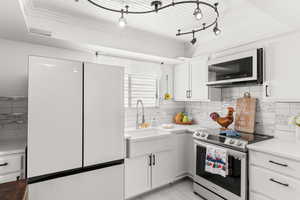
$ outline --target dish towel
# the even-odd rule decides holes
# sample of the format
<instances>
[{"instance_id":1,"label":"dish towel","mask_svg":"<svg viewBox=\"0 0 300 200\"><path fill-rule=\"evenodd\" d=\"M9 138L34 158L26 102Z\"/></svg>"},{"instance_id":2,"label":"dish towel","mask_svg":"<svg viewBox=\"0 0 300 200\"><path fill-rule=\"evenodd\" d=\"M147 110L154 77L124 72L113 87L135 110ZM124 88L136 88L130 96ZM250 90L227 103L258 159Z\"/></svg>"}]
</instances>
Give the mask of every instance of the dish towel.
<instances>
[{"instance_id":1,"label":"dish towel","mask_svg":"<svg viewBox=\"0 0 300 200\"><path fill-rule=\"evenodd\" d=\"M222 176L225 177L228 175L228 160L227 151L224 149L223 149L208 145L206 149L206 158L205 171L213 174L217 174Z\"/></svg>"}]
</instances>

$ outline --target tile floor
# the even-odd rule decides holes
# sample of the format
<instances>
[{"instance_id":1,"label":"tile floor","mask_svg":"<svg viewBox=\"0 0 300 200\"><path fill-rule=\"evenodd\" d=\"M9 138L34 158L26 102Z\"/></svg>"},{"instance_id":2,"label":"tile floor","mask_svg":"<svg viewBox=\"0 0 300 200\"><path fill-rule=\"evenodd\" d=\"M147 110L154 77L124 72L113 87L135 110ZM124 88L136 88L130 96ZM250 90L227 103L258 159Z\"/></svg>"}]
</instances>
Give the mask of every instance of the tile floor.
<instances>
[{"instance_id":1,"label":"tile floor","mask_svg":"<svg viewBox=\"0 0 300 200\"><path fill-rule=\"evenodd\" d=\"M135 198L129 200L203 200L203 199L193 193L192 184L191 180L185 179L184 180L171 184L162 188L146 194Z\"/></svg>"}]
</instances>

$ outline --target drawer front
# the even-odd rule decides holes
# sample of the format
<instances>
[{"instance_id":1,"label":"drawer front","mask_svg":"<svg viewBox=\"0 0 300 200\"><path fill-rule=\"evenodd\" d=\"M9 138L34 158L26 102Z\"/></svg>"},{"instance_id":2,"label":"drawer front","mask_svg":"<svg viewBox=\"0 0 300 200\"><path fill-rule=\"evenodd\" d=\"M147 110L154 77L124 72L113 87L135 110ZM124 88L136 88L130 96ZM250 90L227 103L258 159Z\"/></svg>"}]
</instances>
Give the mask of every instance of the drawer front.
<instances>
[{"instance_id":1,"label":"drawer front","mask_svg":"<svg viewBox=\"0 0 300 200\"><path fill-rule=\"evenodd\" d=\"M253 151L251 151L249 156L250 160L250 164L259 166L273 170L286 175L300 179L300 162L298 162L291 160L271 155Z\"/></svg>"},{"instance_id":2,"label":"drawer front","mask_svg":"<svg viewBox=\"0 0 300 200\"><path fill-rule=\"evenodd\" d=\"M21 173L11 173L13 174L1 175L0 176L0 184L13 181L19 180L21 177Z\"/></svg>"},{"instance_id":3,"label":"drawer front","mask_svg":"<svg viewBox=\"0 0 300 200\"><path fill-rule=\"evenodd\" d=\"M9 155L7 156L1 156L0 159L0 174L2 175L7 173L18 172L16 171L21 171L22 167L22 155Z\"/></svg>"},{"instance_id":4,"label":"drawer front","mask_svg":"<svg viewBox=\"0 0 300 200\"><path fill-rule=\"evenodd\" d=\"M250 170L250 191L253 192L257 192L265 195L275 200L294 199L295 199L300 196L300 181L271 171L257 167L251 165Z\"/></svg>"},{"instance_id":5,"label":"drawer front","mask_svg":"<svg viewBox=\"0 0 300 200\"><path fill-rule=\"evenodd\" d=\"M272 200L262 195L252 192L250 194L250 200Z\"/></svg>"}]
</instances>

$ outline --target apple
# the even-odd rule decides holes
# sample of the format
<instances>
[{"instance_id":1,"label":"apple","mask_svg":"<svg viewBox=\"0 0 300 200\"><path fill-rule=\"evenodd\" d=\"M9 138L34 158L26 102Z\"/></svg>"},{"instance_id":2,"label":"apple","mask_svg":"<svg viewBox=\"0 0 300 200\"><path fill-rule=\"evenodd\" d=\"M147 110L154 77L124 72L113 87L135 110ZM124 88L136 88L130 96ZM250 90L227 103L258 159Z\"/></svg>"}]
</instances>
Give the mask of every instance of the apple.
<instances>
[{"instance_id":1,"label":"apple","mask_svg":"<svg viewBox=\"0 0 300 200\"><path fill-rule=\"evenodd\" d=\"M182 120L183 123L185 123L189 122L189 120L188 116L185 115Z\"/></svg>"}]
</instances>

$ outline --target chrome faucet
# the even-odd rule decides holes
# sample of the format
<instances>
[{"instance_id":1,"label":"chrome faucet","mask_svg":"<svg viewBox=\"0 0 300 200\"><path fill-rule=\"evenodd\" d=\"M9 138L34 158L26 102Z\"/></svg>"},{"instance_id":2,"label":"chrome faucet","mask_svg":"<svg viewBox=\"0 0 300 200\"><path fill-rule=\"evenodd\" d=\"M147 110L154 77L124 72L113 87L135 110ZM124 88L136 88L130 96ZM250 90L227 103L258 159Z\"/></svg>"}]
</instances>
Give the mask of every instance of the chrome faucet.
<instances>
[{"instance_id":1,"label":"chrome faucet","mask_svg":"<svg viewBox=\"0 0 300 200\"><path fill-rule=\"evenodd\" d=\"M144 107L142 100L137 100L136 109L137 109L136 122L136 129L139 129L141 124L144 124L145 122ZM142 122L143 123L139 124L139 104L141 104L142 108Z\"/></svg>"}]
</instances>

